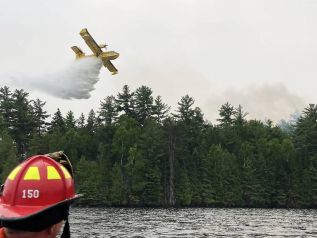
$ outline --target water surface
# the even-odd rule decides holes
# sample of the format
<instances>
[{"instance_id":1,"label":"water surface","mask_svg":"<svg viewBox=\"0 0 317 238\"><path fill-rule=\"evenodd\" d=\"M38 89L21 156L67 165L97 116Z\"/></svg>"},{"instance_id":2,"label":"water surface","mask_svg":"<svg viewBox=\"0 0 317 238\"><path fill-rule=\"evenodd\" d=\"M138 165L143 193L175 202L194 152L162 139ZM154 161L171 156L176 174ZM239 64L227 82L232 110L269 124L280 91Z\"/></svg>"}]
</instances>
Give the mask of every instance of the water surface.
<instances>
[{"instance_id":1,"label":"water surface","mask_svg":"<svg viewBox=\"0 0 317 238\"><path fill-rule=\"evenodd\" d=\"M117 208L72 208L70 221L71 223L72 237L82 238L89 237L107 238L108 237L132 237L136 238L147 237L199 237L203 238L210 237L317 237L317 210L255 209L244 209L236 208L232 209L218 208L197 208L175 209Z\"/></svg>"}]
</instances>

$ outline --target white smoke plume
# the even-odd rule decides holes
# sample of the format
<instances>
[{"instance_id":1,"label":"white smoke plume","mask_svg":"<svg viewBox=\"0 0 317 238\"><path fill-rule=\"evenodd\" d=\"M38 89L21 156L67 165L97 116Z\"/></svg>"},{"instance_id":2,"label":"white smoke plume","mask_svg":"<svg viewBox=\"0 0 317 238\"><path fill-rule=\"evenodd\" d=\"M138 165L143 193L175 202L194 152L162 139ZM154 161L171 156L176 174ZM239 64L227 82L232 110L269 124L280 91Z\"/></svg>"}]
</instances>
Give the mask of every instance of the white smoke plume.
<instances>
[{"instance_id":1,"label":"white smoke plume","mask_svg":"<svg viewBox=\"0 0 317 238\"><path fill-rule=\"evenodd\" d=\"M222 104L228 102L235 107L242 106L244 111L248 113L248 119L256 119L264 121L268 119L272 120L276 123L282 119L287 119L295 112L301 112L303 108L308 104L303 96L294 92L283 82L244 84L240 86L235 85L233 86L223 85L216 79L209 79L198 72L188 67L181 67L174 64L174 71L166 69L156 70L147 65L147 70L143 70L142 75L144 77L139 77L140 73L125 75L125 71L121 73L130 85L146 85L151 87L155 94L161 95L163 100L172 107L172 111L176 111L179 102L182 96L188 94L195 99L195 105L201 108L204 114L206 120L217 123L219 116L219 110Z\"/></svg>"},{"instance_id":2,"label":"white smoke plume","mask_svg":"<svg viewBox=\"0 0 317 238\"><path fill-rule=\"evenodd\" d=\"M22 77L22 76L10 78L11 83L19 87L32 90L36 89L42 91L59 98L68 99L86 99L90 98L91 94L90 93L95 89L94 86L99 80L99 75L102 64L101 60L97 58L93 57L89 57L77 60L76 60L67 66L63 69L57 72L37 77Z\"/></svg>"},{"instance_id":3,"label":"white smoke plume","mask_svg":"<svg viewBox=\"0 0 317 238\"><path fill-rule=\"evenodd\" d=\"M234 89L228 89L220 94L215 93L213 96L208 99L208 104L220 108L220 105L228 102L234 106L237 107L239 104L243 106L243 110L249 113L248 117L263 120L269 119L277 122L282 119L286 119L290 117L294 112L302 111L305 106L305 100L301 97L289 91L285 85L281 83L277 83L273 84L269 84L257 85L250 86L240 90ZM214 118L220 117L218 115L214 115Z\"/></svg>"}]
</instances>

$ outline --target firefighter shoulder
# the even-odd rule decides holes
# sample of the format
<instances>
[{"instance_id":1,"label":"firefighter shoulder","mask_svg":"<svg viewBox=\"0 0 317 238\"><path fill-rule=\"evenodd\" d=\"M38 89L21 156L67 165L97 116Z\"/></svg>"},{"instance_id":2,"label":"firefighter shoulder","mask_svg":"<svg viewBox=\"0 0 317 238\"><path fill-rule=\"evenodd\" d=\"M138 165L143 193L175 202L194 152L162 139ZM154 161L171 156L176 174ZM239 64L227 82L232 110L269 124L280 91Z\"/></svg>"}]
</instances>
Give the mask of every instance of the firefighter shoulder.
<instances>
[{"instance_id":1,"label":"firefighter shoulder","mask_svg":"<svg viewBox=\"0 0 317 238\"><path fill-rule=\"evenodd\" d=\"M62 160L64 164L60 163L58 159L49 157L49 155L37 155L29 158L13 169L7 178L2 188L0 196L0 218L1 226L5 228L0 231L0 236L5 234L10 238L6 231L31 232L40 232L50 227L59 223L64 220L65 222L62 238L66 238L70 237L70 233L68 219L69 205L76 199L80 197L80 195L75 194L74 183L70 162L66 156L69 165L65 166L66 160Z\"/></svg>"}]
</instances>

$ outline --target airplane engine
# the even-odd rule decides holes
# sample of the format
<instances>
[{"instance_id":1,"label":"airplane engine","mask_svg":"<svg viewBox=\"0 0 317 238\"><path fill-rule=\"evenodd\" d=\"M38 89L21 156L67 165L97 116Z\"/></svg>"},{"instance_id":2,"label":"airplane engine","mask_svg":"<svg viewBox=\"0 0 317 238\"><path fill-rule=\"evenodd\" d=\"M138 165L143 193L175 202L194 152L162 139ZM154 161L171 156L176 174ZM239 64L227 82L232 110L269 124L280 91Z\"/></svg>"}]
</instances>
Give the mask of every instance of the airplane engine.
<instances>
[{"instance_id":1,"label":"airplane engine","mask_svg":"<svg viewBox=\"0 0 317 238\"><path fill-rule=\"evenodd\" d=\"M100 56L102 59L109 60L113 60L119 57L119 53L118 53L114 51L108 51L101 53Z\"/></svg>"}]
</instances>

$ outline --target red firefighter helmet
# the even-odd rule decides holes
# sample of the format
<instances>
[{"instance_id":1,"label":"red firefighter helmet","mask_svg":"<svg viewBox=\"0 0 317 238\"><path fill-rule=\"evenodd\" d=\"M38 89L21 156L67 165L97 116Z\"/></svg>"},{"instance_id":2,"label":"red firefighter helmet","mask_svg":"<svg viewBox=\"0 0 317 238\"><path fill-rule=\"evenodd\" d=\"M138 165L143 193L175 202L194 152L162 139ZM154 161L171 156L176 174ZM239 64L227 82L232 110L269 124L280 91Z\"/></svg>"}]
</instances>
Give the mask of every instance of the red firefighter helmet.
<instances>
[{"instance_id":1,"label":"red firefighter helmet","mask_svg":"<svg viewBox=\"0 0 317 238\"><path fill-rule=\"evenodd\" d=\"M9 175L5 182L2 193L0 196L0 220L17 220L27 218L45 211L55 206L69 203L80 196L75 194L73 177L67 169L62 165L49 157L41 155L37 155L26 160L15 168Z\"/></svg>"}]
</instances>

